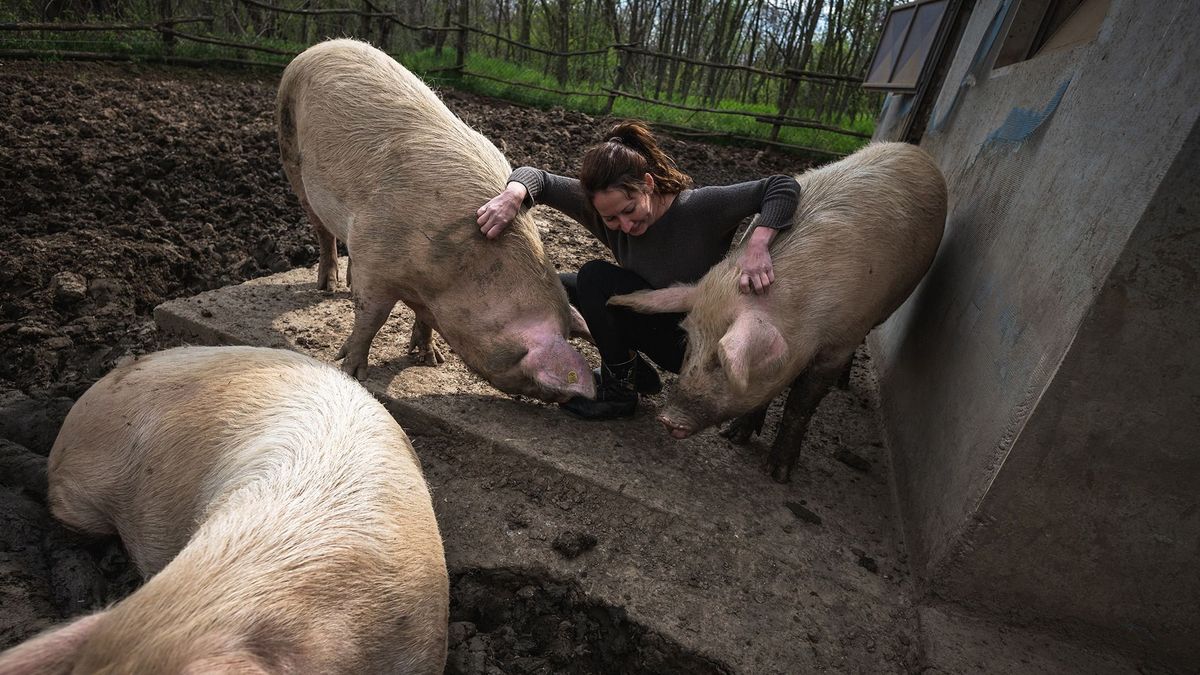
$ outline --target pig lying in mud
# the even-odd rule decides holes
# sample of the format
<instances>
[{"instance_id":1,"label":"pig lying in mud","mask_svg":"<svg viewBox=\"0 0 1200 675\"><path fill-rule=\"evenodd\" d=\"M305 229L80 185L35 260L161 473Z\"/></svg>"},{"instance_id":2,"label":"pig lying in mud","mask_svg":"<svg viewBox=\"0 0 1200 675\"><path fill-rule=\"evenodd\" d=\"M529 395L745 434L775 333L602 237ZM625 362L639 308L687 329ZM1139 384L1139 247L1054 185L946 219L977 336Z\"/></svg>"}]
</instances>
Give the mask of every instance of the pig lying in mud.
<instances>
[{"instance_id":1,"label":"pig lying in mud","mask_svg":"<svg viewBox=\"0 0 1200 675\"><path fill-rule=\"evenodd\" d=\"M790 384L784 415L765 466L777 481L787 481L798 456L809 418L870 330L890 316L912 292L931 264L942 236L948 200L944 178L932 158L915 146L899 143L874 143L842 160L797 176L802 192L793 227L779 235L770 248L777 280L764 295L738 293L734 254L717 265L696 284L613 297L610 304L630 307L641 312L687 312L688 349L677 385L659 419L677 439L715 424L741 415L724 433L740 443L761 430L767 404Z\"/></svg>"},{"instance_id":2,"label":"pig lying in mud","mask_svg":"<svg viewBox=\"0 0 1200 675\"><path fill-rule=\"evenodd\" d=\"M89 533L118 533L147 584L116 605L43 634L0 655L0 673L442 673L446 656L448 581L440 535L419 463L403 430L362 386L332 367L293 352L247 347L171 349L120 365L88 390L72 408L50 453L48 502L54 515L70 527Z\"/></svg>"},{"instance_id":3,"label":"pig lying in mud","mask_svg":"<svg viewBox=\"0 0 1200 675\"><path fill-rule=\"evenodd\" d=\"M321 242L317 287L327 289L336 271L336 240L344 240L353 263L354 328L338 353L346 372L364 380L371 342L398 299L411 307L417 319L408 348L432 366L438 358L431 341L431 329L438 330L468 366L504 392L561 402L576 395L592 398L595 388L585 359L567 342L573 328L582 336L587 326L571 308L529 213L521 213L498 241L487 241L475 223L477 207L504 189L511 165L492 143L458 119L422 81L384 53L356 40L340 39L317 44L295 58L284 71L277 98L279 143L285 172Z\"/></svg>"}]
</instances>

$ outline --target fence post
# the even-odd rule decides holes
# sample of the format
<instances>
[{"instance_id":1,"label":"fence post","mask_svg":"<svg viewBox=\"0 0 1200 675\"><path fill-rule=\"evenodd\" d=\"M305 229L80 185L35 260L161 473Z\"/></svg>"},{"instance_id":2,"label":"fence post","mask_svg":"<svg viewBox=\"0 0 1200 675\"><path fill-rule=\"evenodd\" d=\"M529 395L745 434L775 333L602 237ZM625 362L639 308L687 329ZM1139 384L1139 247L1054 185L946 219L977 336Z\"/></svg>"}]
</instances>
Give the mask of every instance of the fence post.
<instances>
[{"instance_id":1,"label":"fence post","mask_svg":"<svg viewBox=\"0 0 1200 675\"><path fill-rule=\"evenodd\" d=\"M467 42L468 32L467 27L469 20L469 0L459 0L458 15L459 28L457 49L456 64L459 75L461 75L465 65L467 49Z\"/></svg>"},{"instance_id":2,"label":"fence post","mask_svg":"<svg viewBox=\"0 0 1200 675\"><path fill-rule=\"evenodd\" d=\"M780 118L786 117L792 106L798 86L799 80L793 77L790 77L783 96L780 101L778 116ZM782 126L778 121L772 125L772 127L769 138L772 141L777 141Z\"/></svg>"},{"instance_id":3,"label":"fence post","mask_svg":"<svg viewBox=\"0 0 1200 675\"><path fill-rule=\"evenodd\" d=\"M623 45L615 44L611 46L618 51L618 63L613 85L602 112L603 115L610 115L614 106L617 95L614 91L620 91L625 82L629 56Z\"/></svg>"},{"instance_id":4,"label":"fence post","mask_svg":"<svg viewBox=\"0 0 1200 675\"><path fill-rule=\"evenodd\" d=\"M169 54L173 53L176 40L173 30L174 23L170 23L172 10L171 5L171 0L160 0L159 7L163 27L162 34L163 45L165 53Z\"/></svg>"},{"instance_id":5,"label":"fence post","mask_svg":"<svg viewBox=\"0 0 1200 675\"><path fill-rule=\"evenodd\" d=\"M370 26L371 24L369 14L371 14L374 8L370 0L363 0L362 5L362 14L360 17L360 24L357 37L364 41L370 41Z\"/></svg>"}]
</instances>

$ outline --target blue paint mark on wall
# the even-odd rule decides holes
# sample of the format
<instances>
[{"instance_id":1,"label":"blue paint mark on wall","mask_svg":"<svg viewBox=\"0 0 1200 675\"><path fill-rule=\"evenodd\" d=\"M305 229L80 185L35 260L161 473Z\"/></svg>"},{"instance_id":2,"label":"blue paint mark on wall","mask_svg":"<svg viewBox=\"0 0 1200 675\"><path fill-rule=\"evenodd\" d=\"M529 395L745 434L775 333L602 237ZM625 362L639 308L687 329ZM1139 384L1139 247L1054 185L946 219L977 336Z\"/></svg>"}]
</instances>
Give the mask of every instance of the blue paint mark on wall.
<instances>
[{"instance_id":1,"label":"blue paint mark on wall","mask_svg":"<svg viewBox=\"0 0 1200 675\"><path fill-rule=\"evenodd\" d=\"M984 148L1000 144L1019 145L1027 139L1047 120L1052 116L1062 100L1071 81L1068 77L1058 88L1046 105L1040 110L1016 108L1010 111L1007 117L1000 127L990 133L985 140Z\"/></svg>"}]
</instances>

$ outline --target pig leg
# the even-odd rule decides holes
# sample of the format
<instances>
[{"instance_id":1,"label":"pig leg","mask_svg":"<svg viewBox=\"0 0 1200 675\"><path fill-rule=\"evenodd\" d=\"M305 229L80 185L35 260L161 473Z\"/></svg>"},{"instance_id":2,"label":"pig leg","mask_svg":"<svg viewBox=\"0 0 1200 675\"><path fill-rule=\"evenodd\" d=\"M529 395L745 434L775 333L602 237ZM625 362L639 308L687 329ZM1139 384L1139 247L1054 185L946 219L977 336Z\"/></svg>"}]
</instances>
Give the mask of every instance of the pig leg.
<instances>
[{"instance_id":1,"label":"pig leg","mask_svg":"<svg viewBox=\"0 0 1200 675\"><path fill-rule=\"evenodd\" d=\"M789 482L791 473L798 458L806 431L812 415L825 395L848 364L850 353L838 358L817 360L793 382L786 401L781 422L764 467L776 482L783 483Z\"/></svg>"},{"instance_id":2,"label":"pig leg","mask_svg":"<svg viewBox=\"0 0 1200 675\"><path fill-rule=\"evenodd\" d=\"M445 358L433 341L433 326L434 322L426 307L420 303L406 300L405 304L414 312L414 321L406 350L408 355L413 362L423 365L433 367L445 362Z\"/></svg>"},{"instance_id":3,"label":"pig leg","mask_svg":"<svg viewBox=\"0 0 1200 675\"><path fill-rule=\"evenodd\" d=\"M342 366L343 371L361 381L365 380L368 367L368 356L371 344L375 336L386 321L395 303L393 299L385 299L383 294L369 290L369 284L362 284L352 292L355 310L355 319L352 331L335 356L335 359L344 359Z\"/></svg>"},{"instance_id":4,"label":"pig leg","mask_svg":"<svg viewBox=\"0 0 1200 675\"><path fill-rule=\"evenodd\" d=\"M293 191L297 196L308 217L318 241L318 249L319 257L317 286L318 290L330 290L330 278L337 282L337 259L336 238L327 228L311 207L304 186L299 165L288 161L285 155L284 162L285 174Z\"/></svg>"},{"instance_id":5,"label":"pig leg","mask_svg":"<svg viewBox=\"0 0 1200 675\"><path fill-rule=\"evenodd\" d=\"M725 429L718 433L738 445L743 445L749 442L753 435L762 433L768 406L764 406L738 417L731 421Z\"/></svg>"},{"instance_id":6,"label":"pig leg","mask_svg":"<svg viewBox=\"0 0 1200 675\"><path fill-rule=\"evenodd\" d=\"M305 200L305 207L318 240L319 258L317 277L317 290L331 290L331 280L336 283L338 276L336 238L324 225Z\"/></svg>"},{"instance_id":7,"label":"pig leg","mask_svg":"<svg viewBox=\"0 0 1200 675\"><path fill-rule=\"evenodd\" d=\"M407 348L408 355L420 364L433 367L445 362L445 358L433 341L433 331L431 327L419 319L415 319Z\"/></svg>"}]
</instances>

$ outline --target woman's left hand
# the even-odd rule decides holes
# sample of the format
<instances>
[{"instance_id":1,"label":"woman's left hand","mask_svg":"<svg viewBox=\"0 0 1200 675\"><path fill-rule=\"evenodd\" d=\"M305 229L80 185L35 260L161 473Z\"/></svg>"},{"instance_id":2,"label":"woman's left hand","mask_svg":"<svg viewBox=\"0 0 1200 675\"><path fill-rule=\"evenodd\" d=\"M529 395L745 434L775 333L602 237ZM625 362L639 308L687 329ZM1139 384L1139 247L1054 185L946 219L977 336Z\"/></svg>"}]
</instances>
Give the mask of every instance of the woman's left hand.
<instances>
[{"instance_id":1,"label":"woman's left hand","mask_svg":"<svg viewBox=\"0 0 1200 675\"><path fill-rule=\"evenodd\" d=\"M774 280L774 273L770 255L768 250L756 251L747 249L738 260L737 264L740 271L739 282L739 288L742 293L748 293L752 291L756 294L764 294Z\"/></svg>"},{"instance_id":2,"label":"woman's left hand","mask_svg":"<svg viewBox=\"0 0 1200 675\"><path fill-rule=\"evenodd\" d=\"M774 281L774 271L769 249L769 244L776 234L775 230L768 228L757 228L752 234L744 250L737 260L739 289L743 293L763 294Z\"/></svg>"}]
</instances>

